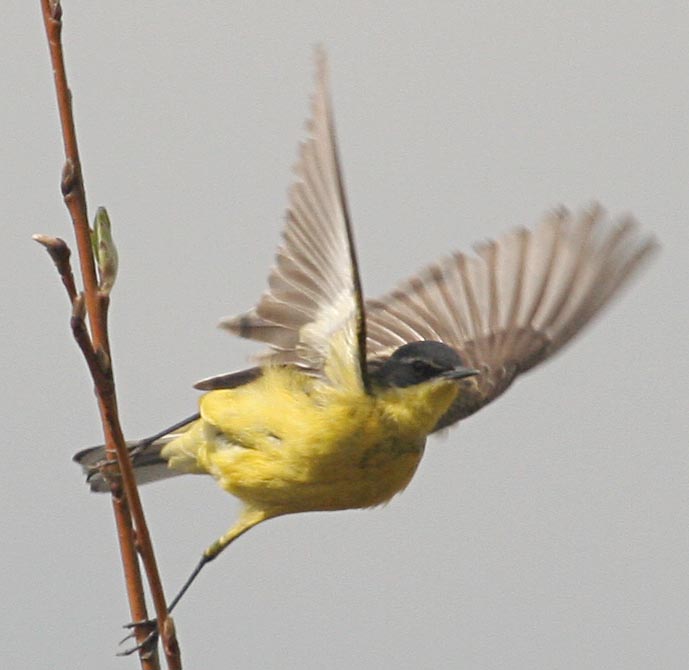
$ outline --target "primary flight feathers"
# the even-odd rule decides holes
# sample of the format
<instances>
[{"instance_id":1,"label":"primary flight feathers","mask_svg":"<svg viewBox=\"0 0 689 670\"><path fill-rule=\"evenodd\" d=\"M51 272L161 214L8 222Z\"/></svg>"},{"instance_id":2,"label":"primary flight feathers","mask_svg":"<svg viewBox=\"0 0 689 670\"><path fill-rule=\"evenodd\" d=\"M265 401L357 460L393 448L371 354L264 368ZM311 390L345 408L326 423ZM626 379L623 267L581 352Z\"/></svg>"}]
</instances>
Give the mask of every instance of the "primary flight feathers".
<instances>
[{"instance_id":1,"label":"primary flight feathers","mask_svg":"<svg viewBox=\"0 0 689 670\"><path fill-rule=\"evenodd\" d=\"M317 88L312 100L312 115L306 126L310 136L301 145L298 160L294 168L297 180L290 189L283 244L278 250L275 264L268 278L269 288L249 313L223 321L221 325L242 336L270 343L275 347L269 358L275 363L295 363L321 371L332 352L333 338L340 335L348 345L337 349L350 352L351 359L342 363L356 372L364 389L368 386L365 364L365 322L363 316L362 294L352 232L338 157L332 113L327 83L327 70L324 53L319 50L317 54Z\"/></svg>"},{"instance_id":2,"label":"primary flight feathers","mask_svg":"<svg viewBox=\"0 0 689 670\"><path fill-rule=\"evenodd\" d=\"M612 224L597 206L576 217L564 210L552 213L534 230L518 229L494 241L476 245L476 255L456 253L429 266L379 300L367 300L368 350L370 358L384 357L403 343L416 340L440 340L457 350L465 364L480 370L473 399L464 394L438 425L442 428L476 411L502 393L518 375L546 359L561 348L589 322L610 299L656 246L653 240L639 234L636 223L628 218Z\"/></svg>"},{"instance_id":3,"label":"primary flight feathers","mask_svg":"<svg viewBox=\"0 0 689 670\"><path fill-rule=\"evenodd\" d=\"M356 368L366 389L370 370L378 367L399 345L420 340L438 340L452 346L468 365L480 370L477 387L470 397L464 393L438 425L439 429L469 415L502 393L516 377L562 348L610 300L657 245L651 237L641 235L631 217L612 223L597 205L575 216L562 208L548 215L535 230L517 229L494 241L476 245L474 254L455 253L423 269L384 297L364 302L365 317L361 313L362 295L338 156L323 54L318 54L317 90L313 99L308 139L302 144L295 170L297 180L290 191L286 225L266 290L255 307L245 314L222 320L221 326L240 336L269 344L270 349L257 357L263 363L294 364L322 376L335 337L345 337L351 357L347 364ZM202 380L196 387L207 390L237 385L234 373Z\"/></svg>"}]
</instances>

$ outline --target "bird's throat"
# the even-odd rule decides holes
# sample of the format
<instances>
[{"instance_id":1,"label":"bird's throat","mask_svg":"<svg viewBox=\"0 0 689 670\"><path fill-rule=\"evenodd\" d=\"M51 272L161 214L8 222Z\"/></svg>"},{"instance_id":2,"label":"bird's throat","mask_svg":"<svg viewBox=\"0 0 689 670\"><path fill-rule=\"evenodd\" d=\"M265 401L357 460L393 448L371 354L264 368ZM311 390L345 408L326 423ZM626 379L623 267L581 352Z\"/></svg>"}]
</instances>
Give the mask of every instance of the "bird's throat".
<instances>
[{"instance_id":1,"label":"bird's throat","mask_svg":"<svg viewBox=\"0 0 689 670\"><path fill-rule=\"evenodd\" d=\"M409 434L414 433L425 436L433 431L439 420L448 410L457 396L459 388L455 382L446 380L433 380L425 383L402 388L388 388L380 391L379 396L385 405L387 414L391 416L398 425L398 429Z\"/></svg>"}]
</instances>

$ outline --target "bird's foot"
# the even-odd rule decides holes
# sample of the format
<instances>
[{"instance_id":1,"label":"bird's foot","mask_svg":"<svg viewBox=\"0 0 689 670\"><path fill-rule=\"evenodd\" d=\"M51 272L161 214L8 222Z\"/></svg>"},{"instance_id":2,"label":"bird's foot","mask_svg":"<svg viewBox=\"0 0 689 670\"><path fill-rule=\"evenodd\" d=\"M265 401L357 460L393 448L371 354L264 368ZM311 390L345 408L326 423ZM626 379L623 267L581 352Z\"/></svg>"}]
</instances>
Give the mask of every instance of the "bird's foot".
<instances>
[{"instance_id":1,"label":"bird's foot","mask_svg":"<svg viewBox=\"0 0 689 670\"><path fill-rule=\"evenodd\" d=\"M147 633L145 638L132 647L119 652L117 656L128 656L137 652L142 652L150 656L154 653L155 648L159 636L156 618L127 623L123 627L132 631L119 642L119 646L136 637L139 630L144 629Z\"/></svg>"}]
</instances>

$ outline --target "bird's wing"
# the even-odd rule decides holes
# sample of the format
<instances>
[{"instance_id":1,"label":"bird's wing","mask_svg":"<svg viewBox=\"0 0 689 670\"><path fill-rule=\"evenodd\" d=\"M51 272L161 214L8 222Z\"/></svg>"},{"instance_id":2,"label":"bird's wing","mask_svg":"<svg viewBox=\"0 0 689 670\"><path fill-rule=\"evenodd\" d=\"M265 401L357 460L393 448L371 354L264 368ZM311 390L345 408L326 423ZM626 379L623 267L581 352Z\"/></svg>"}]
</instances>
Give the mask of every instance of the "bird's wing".
<instances>
[{"instance_id":1,"label":"bird's wing","mask_svg":"<svg viewBox=\"0 0 689 670\"><path fill-rule=\"evenodd\" d=\"M372 366L384 359L403 343L421 340L438 340L456 348L466 365L479 369L475 385L468 386L435 429L443 428L473 413L505 391L517 375L528 370L553 354L568 342L609 302L656 246L653 239L640 235L634 221L628 217L612 224L598 206L575 217L563 209L552 213L535 230L517 229L498 239L474 246L476 255L455 253L429 266L380 299L366 301L368 350Z\"/></svg>"},{"instance_id":2,"label":"bird's wing","mask_svg":"<svg viewBox=\"0 0 689 670\"><path fill-rule=\"evenodd\" d=\"M220 325L238 335L267 343L272 348L257 358L263 362L295 364L327 377L334 384L353 384L362 389L368 389L365 359L366 334L360 279L338 155L328 85L327 65L324 53L320 49L317 53L316 91L312 99L311 116L307 123L308 137L301 145L298 160L294 169L297 179L291 188L282 245L278 249L275 262L268 279L269 288L264 292L256 306L246 313L222 320Z\"/></svg>"},{"instance_id":3,"label":"bird's wing","mask_svg":"<svg viewBox=\"0 0 689 670\"><path fill-rule=\"evenodd\" d=\"M220 389L230 389L239 387L254 381L262 375L261 367L253 367L241 370L218 375L203 379L194 384L194 388L206 391Z\"/></svg>"}]
</instances>

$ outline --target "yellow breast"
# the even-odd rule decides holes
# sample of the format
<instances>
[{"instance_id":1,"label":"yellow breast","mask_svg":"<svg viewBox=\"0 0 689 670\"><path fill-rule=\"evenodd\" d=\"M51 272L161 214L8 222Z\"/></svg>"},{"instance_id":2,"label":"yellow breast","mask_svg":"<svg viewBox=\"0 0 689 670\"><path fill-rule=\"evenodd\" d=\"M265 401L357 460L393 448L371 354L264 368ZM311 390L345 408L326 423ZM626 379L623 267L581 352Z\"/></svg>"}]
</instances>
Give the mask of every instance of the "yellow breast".
<instances>
[{"instance_id":1,"label":"yellow breast","mask_svg":"<svg viewBox=\"0 0 689 670\"><path fill-rule=\"evenodd\" d=\"M287 368L270 368L256 381L236 389L213 391L203 396L200 403L202 419L192 429L166 447L163 454L173 467L188 471L209 473L217 479L222 487L253 507L277 513L369 507L385 502L409 483L421 458L426 437L452 402L457 392L455 383L438 381L402 389L388 389L369 395L356 391L337 389Z\"/></svg>"}]
</instances>

